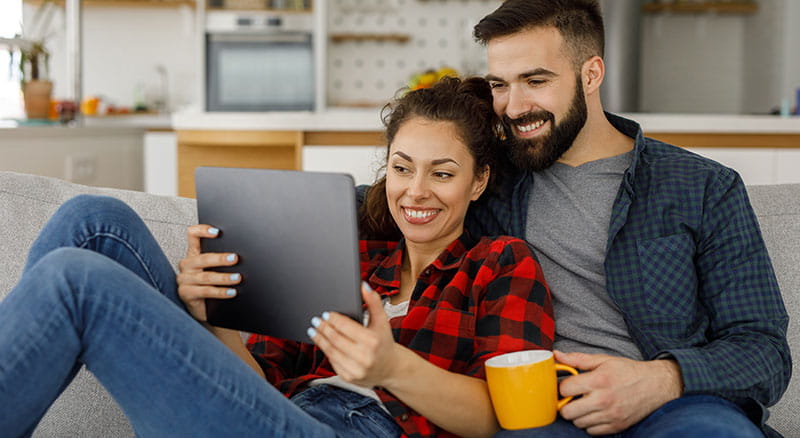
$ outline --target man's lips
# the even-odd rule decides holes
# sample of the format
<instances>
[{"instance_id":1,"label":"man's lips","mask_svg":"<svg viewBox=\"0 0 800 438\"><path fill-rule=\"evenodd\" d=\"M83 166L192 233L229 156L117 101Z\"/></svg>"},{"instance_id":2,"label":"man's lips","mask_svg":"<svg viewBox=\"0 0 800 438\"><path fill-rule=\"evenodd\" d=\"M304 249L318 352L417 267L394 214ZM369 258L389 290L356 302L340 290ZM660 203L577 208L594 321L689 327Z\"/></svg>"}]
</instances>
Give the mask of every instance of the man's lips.
<instances>
[{"instance_id":1,"label":"man's lips","mask_svg":"<svg viewBox=\"0 0 800 438\"><path fill-rule=\"evenodd\" d=\"M529 138L537 135L543 130L543 126L547 124L548 120L539 120L523 124L519 123L515 123L513 124L515 132L517 136L525 138Z\"/></svg>"},{"instance_id":2,"label":"man's lips","mask_svg":"<svg viewBox=\"0 0 800 438\"><path fill-rule=\"evenodd\" d=\"M401 207L405 220L410 223L416 225L420 225L428 223L434 220L438 215L441 210L439 209L421 208Z\"/></svg>"}]
</instances>

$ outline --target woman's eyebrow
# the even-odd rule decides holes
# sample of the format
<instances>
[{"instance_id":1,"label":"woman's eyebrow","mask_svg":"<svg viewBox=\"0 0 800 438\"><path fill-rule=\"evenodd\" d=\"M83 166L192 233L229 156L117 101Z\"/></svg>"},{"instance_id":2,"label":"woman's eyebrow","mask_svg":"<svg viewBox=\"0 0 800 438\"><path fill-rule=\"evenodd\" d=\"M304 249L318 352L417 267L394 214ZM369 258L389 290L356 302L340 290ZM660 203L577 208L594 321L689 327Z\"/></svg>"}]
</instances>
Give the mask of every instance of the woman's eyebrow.
<instances>
[{"instance_id":1,"label":"woman's eyebrow","mask_svg":"<svg viewBox=\"0 0 800 438\"><path fill-rule=\"evenodd\" d=\"M460 164L454 160L450 158L444 158L440 159L432 160L431 163L433 165L438 165L450 162L460 167Z\"/></svg>"},{"instance_id":2,"label":"woman's eyebrow","mask_svg":"<svg viewBox=\"0 0 800 438\"><path fill-rule=\"evenodd\" d=\"M450 162L460 167L460 164L451 158L442 158L440 159L436 159L431 161L431 165L439 165ZM391 155L396 155L405 160L410 162L414 162L413 158L406 154L400 151L396 151Z\"/></svg>"}]
</instances>

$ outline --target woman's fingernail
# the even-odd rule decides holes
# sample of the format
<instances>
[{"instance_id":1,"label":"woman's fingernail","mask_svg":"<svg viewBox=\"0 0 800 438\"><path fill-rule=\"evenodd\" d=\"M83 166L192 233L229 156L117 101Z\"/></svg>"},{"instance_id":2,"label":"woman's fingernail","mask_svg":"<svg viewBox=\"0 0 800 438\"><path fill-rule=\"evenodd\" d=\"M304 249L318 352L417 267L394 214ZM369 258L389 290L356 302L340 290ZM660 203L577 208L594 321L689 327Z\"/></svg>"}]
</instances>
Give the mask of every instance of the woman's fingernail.
<instances>
[{"instance_id":1,"label":"woman's fingernail","mask_svg":"<svg viewBox=\"0 0 800 438\"><path fill-rule=\"evenodd\" d=\"M311 327L307 329L307 335L311 338L313 339L316 335L316 330L313 328Z\"/></svg>"},{"instance_id":2,"label":"woman's fingernail","mask_svg":"<svg viewBox=\"0 0 800 438\"><path fill-rule=\"evenodd\" d=\"M322 313L322 319L326 321L329 320L330 316L330 313L326 311Z\"/></svg>"},{"instance_id":3,"label":"woman's fingernail","mask_svg":"<svg viewBox=\"0 0 800 438\"><path fill-rule=\"evenodd\" d=\"M374 292L374 289L366 282L362 282L363 285L368 292Z\"/></svg>"},{"instance_id":4,"label":"woman's fingernail","mask_svg":"<svg viewBox=\"0 0 800 438\"><path fill-rule=\"evenodd\" d=\"M236 295L236 290L231 288L226 291L226 295L230 297L232 297Z\"/></svg>"},{"instance_id":5,"label":"woman's fingernail","mask_svg":"<svg viewBox=\"0 0 800 438\"><path fill-rule=\"evenodd\" d=\"M240 280L241 277L239 273L235 273L230 275L230 280L232 281L236 281Z\"/></svg>"},{"instance_id":6,"label":"woman's fingernail","mask_svg":"<svg viewBox=\"0 0 800 438\"><path fill-rule=\"evenodd\" d=\"M211 227L207 230L209 234L216 235L219 233L219 229L214 227Z\"/></svg>"},{"instance_id":7,"label":"woman's fingernail","mask_svg":"<svg viewBox=\"0 0 800 438\"><path fill-rule=\"evenodd\" d=\"M319 326L321 323L322 322L320 318L316 316L315 316L311 319L311 323L314 328L319 327Z\"/></svg>"},{"instance_id":8,"label":"woman's fingernail","mask_svg":"<svg viewBox=\"0 0 800 438\"><path fill-rule=\"evenodd\" d=\"M236 260L236 254L230 254L228 255L227 255L226 259L228 262L232 262Z\"/></svg>"}]
</instances>

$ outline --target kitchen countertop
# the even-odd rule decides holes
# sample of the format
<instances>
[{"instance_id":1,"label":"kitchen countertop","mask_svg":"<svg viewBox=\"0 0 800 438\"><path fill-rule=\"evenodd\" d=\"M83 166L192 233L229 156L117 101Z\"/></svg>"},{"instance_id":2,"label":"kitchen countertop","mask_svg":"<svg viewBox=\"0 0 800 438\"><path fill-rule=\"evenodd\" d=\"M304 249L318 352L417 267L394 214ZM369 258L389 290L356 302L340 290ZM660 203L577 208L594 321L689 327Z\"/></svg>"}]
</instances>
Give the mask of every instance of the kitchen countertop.
<instances>
[{"instance_id":1,"label":"kitchen countertop","mask_svg":"<svg viewBox=\"0 0 800 438\"><path fill-rule=\"evenodd\" d=\"M135 114L94 117L85 117L81 125L63 125L56 122L35 122L30 124L25 121L19 121L11 119L0 119L0 133L22 132L35 133L39 135L56 135L47 133L45 131L57 132L57 135L81 135L92 132L100 132L111 129L140 130L172 130L172 115L168 113L162 114Z\"/></svg>"},{"instance_id":2,"label":"kitchen countertop","mask_svg":"<svg viewBox=\"0 0 800 438\"><path fill-rule=\"evenodd\" d=\"M237 113L205 113L188 111L175 113L172 118L172 127L176 130L280 130L317 131L382 131L383 127L380 117L380 108L348 109L332 108L322 113L306 112ZM778 116L762 115L686 114L625 113L621 116L638 121L646 132L675 133L743 133L800 134L800 117L783 118Z\"/></svg>"},{"instance_id":3,"label":"kitchen countertop","mask_svg":"<svg viewBox=\"0 0 800 438\"><path fill-rule=\"evenodd\" d=\"M71 135L70 130L79 129L84 134L112 129L169 130L250 130L261 131L280 130L318 132L326 131L357 132L379 132L384 129L380 116L381 108L331 108L323 112L210 113L193 110L180 111L172 114L152 114L86 118L82 126L67 128L57 124L41 126L19 124L12 120L0 120L0 132L10 135L13 130L15 136L23 133L43 135L45 131L55 131L51 135ZM800 134L800 116L786 117L761 115L630 113L623 113L622 116L635 120L641 124L645 132L672 133L772 134Z\"/></svg>"}]
</instances>

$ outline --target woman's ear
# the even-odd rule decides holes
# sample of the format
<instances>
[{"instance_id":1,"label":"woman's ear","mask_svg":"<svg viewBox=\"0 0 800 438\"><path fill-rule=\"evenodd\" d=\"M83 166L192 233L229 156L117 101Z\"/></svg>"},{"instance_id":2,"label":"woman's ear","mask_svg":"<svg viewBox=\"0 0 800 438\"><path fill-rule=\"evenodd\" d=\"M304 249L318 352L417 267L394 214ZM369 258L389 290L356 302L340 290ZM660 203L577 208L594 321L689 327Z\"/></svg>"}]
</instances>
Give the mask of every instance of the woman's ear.
<instances>
[{"instance_id":1,"label":"woman's ear","mask_svg":"<svg viewBox=\"0 0 800 438\"><path fill-rule=\"evenodd\" d=\"M471 202L477 200L482 194L486 190L491 172L490 166L486 165L482 171L476 175L473 184L473 189L471 198Z\"/></svg>"}]
</instances>

